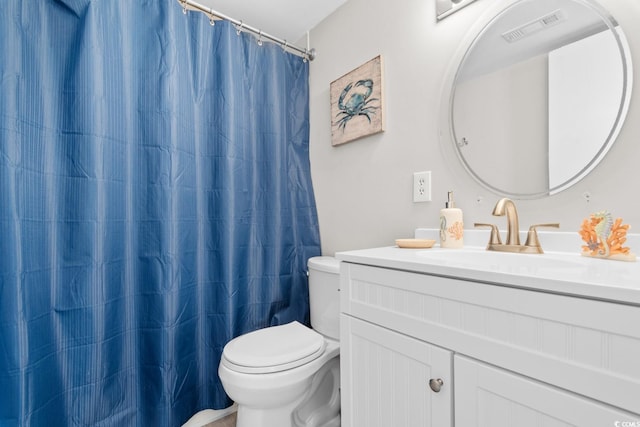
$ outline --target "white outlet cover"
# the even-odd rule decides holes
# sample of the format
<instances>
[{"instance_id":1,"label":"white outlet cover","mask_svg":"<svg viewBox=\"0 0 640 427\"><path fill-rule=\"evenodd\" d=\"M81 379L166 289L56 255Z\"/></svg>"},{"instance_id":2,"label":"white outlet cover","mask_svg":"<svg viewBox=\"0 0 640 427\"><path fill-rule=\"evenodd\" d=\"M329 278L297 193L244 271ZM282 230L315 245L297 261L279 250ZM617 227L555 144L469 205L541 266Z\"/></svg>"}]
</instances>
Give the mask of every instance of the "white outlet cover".
<instances>
[{"instance_id":1,"label":"white outlet cover","mask_svg":"<svg viewBox=\"0 0 640 427\"><path fill-rule=\"evenodd\" d=\"M413 175L413 202L427 202L431 201L431 171L424 171L422 172L415 172Z\"/></svg>"}]
</instances>

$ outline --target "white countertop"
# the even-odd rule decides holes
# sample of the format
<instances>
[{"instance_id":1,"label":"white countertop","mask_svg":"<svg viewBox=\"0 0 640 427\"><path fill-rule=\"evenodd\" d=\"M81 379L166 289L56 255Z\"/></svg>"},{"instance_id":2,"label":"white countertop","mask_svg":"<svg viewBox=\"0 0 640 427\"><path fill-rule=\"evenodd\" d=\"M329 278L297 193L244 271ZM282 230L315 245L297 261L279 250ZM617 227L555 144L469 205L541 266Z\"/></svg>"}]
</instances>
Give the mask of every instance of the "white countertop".
<instances>
[{"instance_id":1,"label":"white countertop","mask_svg":"<svg viewBox=\"0 0 640 427\"><path fill-rule=\"evenodd\" d=\"M640 306L640 262L629 262L599 259L580 256L578 244L575 253L546 251L544 255L488 252L483 247L466 245L462 250L440 248L436 246L430 249L404 249L393 246L341 252L336 254L337 259L347 262L470 280L515 287L611 301ZM427 237L423 234L415 232L417 237ZM466 253L455 253L460 250Z\"/></svg>"}]
</instances>

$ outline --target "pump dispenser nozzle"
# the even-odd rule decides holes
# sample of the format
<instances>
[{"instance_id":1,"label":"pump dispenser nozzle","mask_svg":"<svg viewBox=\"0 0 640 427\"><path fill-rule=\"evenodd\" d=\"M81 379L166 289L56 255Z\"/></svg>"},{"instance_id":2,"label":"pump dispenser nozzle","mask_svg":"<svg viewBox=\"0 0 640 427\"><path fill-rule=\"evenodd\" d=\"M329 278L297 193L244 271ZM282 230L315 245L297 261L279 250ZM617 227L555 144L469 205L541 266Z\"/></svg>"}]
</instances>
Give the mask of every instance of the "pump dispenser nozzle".
<instances>
[{"instance_id":1,"label":"pump dispenser nozzle","mask_svg":"<svg viewBox=\"0 0 640 427\"><path fill-rule=\"evenodd\" d=\"M455 204L453 198L453 191L449 191L448 193L447 200L445 204L445 207L448 208L454 208L455 206Z\"/></svg>"}]
</instances>

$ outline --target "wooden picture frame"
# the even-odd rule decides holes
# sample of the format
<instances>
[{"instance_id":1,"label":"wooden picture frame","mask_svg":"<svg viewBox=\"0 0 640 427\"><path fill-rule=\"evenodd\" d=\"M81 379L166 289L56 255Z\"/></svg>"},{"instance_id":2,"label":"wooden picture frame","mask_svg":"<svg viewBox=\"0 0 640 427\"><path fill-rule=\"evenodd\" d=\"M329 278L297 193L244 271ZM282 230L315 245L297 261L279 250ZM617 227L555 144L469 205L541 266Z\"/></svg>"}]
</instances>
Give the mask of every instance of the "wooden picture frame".
<instances>
[{"instance_id":1,"label":"wooden picture frame","mask_svg":"<svg viewBox=\"0 0 640 427\"><path fill-rule=\"evenodd\" d=\"M383 88L383 77L382 56L378 56L334 81L330 85L331 119L331 137L332 147L384 131Z\"/></svg>"}]
</instances>

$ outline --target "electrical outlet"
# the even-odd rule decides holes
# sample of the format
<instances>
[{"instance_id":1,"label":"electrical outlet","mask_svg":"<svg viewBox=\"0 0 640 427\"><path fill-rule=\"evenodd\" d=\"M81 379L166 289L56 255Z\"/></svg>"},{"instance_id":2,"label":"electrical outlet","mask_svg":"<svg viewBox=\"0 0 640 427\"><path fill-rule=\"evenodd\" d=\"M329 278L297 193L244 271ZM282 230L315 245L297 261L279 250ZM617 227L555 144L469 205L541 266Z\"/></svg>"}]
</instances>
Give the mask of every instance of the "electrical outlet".
<instances>
[{"instance_id":1,"label":"electrical outlet","mask_svg":"<svg viewBox=\"0 0 640 427\"><path fill-rule=\"evenodd\" d=\"M431 201L431 171L425 171L423 172L417 172L413 174L413 202L427 202Z\"/></svg>"}]
</instances>

